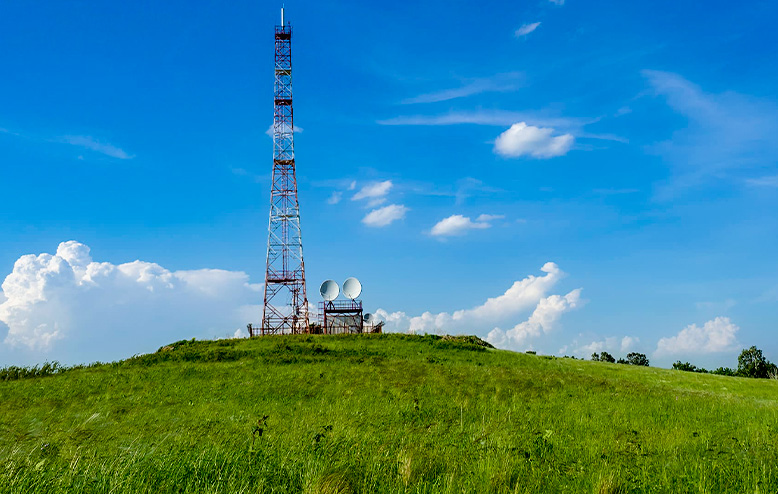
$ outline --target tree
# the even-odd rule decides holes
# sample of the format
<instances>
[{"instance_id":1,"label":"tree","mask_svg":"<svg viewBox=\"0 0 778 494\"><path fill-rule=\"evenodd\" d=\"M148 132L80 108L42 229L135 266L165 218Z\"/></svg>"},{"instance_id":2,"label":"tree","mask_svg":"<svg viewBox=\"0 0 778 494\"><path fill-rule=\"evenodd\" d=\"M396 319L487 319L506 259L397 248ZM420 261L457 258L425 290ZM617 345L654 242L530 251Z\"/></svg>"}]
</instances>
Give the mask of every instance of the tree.
<instances>
[{"instance_id":1,"label":"tree","mask_svg":"<svg viewBox=\"0 0 778 494\"><path fill-rule=\"evenodd\" d=\"M738 366L737 375L744 377L759 378L768 378L770 373L777 367L768 361L763 354L755 345L742 351L738 358Z\"/></svg>"},{"instance_id":2,"label":"tree","mask_svg":"<svg viewBox=\"0 0 778 494\"><path fill-rule=\"evenodd\" d=\"M617 361L616 360L612 355L607 352L603 351L600 355L599 360L605 362L614 363Z\"/></svg>"},{"instance_id":3,"label":"tree","mask_svg":"<svg viewBox=\"0 0 778 494\"><path fill-rule=\"evenodd\" d=\"M687 362L676 361L672 367L674 370L678 370L691 372L704 373L709 373L706 369L697 367L691 363Z\"/></svg>"},{"instance_id":4,"label":"tree","mask_svg":"<svg viewBox=\"0 0 778 494\"><path fill-rule=\"evenodd\" d=\"M633 352L628 354L627 355L627 362L631 365L645 366L649 366L649 360L645 354Z\"/></svg>"},{"instance_id":5,"label":"tree","mask_svg":"<svg viewBox=\"0 0 778 494\"><path fill-rule=\"evenodd\" d=\"M737 376L736 371L728 367L720 367L710 372L713 374L729 376Z\"/></svg>"},{"instance_id":6,"label":"tree","mask_svg":"<svg viewBox=\"0 0 778 494\"><path fill-rule=\"evenodd\" d=\"M592 361L600 361L600 356L597 352L593 352L595 353L592 353L591 358Z\"/></svg>"},{"instance_id":7,"label":"tree","mask_svg":"<svg viewBox=\"0 0 778 494\"><path fill-rule=\"evenodd\" d=\"M625 365L629 364L629 362L623 358L619 358L616 363L621 364L625 364Z\"/></svg>"}]
</instances>

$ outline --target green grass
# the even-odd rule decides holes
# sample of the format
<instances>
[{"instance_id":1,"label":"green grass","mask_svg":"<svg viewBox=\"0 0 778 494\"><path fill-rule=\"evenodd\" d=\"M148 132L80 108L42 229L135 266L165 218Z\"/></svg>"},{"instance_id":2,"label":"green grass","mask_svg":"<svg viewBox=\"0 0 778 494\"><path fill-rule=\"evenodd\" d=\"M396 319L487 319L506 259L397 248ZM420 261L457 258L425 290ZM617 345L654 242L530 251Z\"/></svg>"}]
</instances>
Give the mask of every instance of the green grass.
<instances>
[{"instance_id":1,"label":"green grass","mask_svg":"<svg viewBox=\"0 0 778 494\"><path fill-rule=\"evenodd\" d=\"M209 342L180 342L159 352L121 362L70 370L56 375L0 382L0 492L195 492L199 493L324 492L600 492L778 492L778 381L737 378L513 353L488 349L468 341L401 335L291 336Z\"/></svg>"}]
</instances>

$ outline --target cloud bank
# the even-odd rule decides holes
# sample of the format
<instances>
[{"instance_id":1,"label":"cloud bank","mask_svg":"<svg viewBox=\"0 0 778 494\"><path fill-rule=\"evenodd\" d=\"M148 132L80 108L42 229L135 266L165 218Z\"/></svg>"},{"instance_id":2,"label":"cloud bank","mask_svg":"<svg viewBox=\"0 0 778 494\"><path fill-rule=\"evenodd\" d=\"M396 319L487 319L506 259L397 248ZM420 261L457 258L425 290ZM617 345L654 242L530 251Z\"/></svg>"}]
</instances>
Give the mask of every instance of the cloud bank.
<instances>
[{"instance_id":1,"label":"cloud bank","mask_svg":"<svg viewBox=\"0 0 778 494\"><path fill-rule=\"evenodd\" d=\"M740 328L727 317L718 317L705 323L702 327L692 324L683 329L676 336L659 339L655 355L662 356L685 354L693 354L697 355L733 351L738 348L736 334Z\"/></svg>"},{"instance_id":2,"label":"cloud bank","mask_svg":"<svg viewBox=\"0 0 778 494\"><path fill-rule=\"evenodd\" d=\"M581 289L575 289L565 295L547 295L551 290L565 275L554 262L548 262L540 269L546 275L538 276L531 275L514 283L504 294L488 299L482 304L470 309L459 310L452 313L444 312L434 314L427 311L418 316L409 316L404 312L390 312L379 308L375 313L386 322L385 330L395 332L453 334L463 333L479 335L498 347L516 350L526 349L530 342L555 328L562 314L585 305L580 297ZM528 320L522 320L521 316L531 310ZM502 329L506 324L510 329Z\"/></svg>"},{"instance_id":3,"label":"cloud bank","mask_svg":"<svg viewBox=\"0 0 778 494\"><path fill-rule=\"evenodd\" d=\"M17 260L12 271L4 280L0 300L0 327L7 326L7 334L0 334L0 354L3 360L14 358L16 362L36 363L46 359L56 359L68 363L112 360L155 350L160 346L176 340L194 337L206 338L232 335L260 317L261 285L251 284L246 273L212 269L170 271L155 263L140 261L118 264L92 261L89 246L73 241L60 243L56 254L24 255Z\"/></svg>"}]
</instances>

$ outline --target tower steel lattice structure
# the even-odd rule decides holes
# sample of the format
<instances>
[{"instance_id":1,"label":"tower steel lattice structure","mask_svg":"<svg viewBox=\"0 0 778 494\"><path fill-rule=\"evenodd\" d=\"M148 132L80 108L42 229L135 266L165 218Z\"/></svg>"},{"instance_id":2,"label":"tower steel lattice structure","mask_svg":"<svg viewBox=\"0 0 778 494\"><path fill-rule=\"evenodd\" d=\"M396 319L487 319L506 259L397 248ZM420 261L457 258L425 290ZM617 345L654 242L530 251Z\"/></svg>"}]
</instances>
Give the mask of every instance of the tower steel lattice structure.
<instances>
[{"instance_id":1,"label":"tower steel lattice structure","mask_svg":"<svg viewBox=\"0 0 778 494\"><path fill-rule=\"evenodd\" d=\"M308 332L309 320L298 196L294 150L294 135L292 89L291 25L285 22L282 8L281 25L275 26L275 65L273 140L273 165L263 315L261 328L251 330L252 336L258 333L262 335Z\"/></svg>"}]
</instances>

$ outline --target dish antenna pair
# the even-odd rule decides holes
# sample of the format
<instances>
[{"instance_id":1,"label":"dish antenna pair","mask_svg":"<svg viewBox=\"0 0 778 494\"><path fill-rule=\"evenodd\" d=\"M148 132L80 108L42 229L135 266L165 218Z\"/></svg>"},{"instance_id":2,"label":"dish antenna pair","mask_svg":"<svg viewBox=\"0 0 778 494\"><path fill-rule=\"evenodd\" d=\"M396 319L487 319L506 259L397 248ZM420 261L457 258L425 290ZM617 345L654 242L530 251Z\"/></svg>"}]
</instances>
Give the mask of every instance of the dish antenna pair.
<instances>
[{"instance_id":1,"label":"dish antenna pair","mask_svg":"<svg viewBox=\"0 0 778 494\"><path fill-rule=\"evenodd\" d=\"M353 300L357 298L361 293L362 288L361 284L357 278L351 277L344 281L343 286L343 293L345 297ZM327 280L320 286L320 294L325 301L333 301L338 297L340 290L338 284L332 280Z\"/></svg>"}]
</instances>

